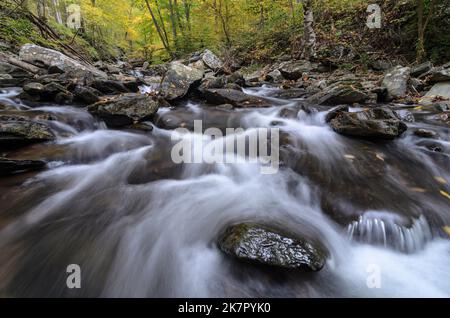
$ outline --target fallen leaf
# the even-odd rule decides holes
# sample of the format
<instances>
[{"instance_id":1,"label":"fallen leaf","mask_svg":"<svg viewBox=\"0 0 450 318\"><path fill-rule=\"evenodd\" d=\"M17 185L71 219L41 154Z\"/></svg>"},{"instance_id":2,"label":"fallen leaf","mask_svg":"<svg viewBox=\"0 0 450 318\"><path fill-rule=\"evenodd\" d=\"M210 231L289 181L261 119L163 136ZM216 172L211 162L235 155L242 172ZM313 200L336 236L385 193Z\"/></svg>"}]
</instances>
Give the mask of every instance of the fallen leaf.
<instances>
[{"instance_id":1,"label":"fallen leaf","mask_svg":"<svg viewBox=\"0 0 450 318\"><path fill-rule=\"evenodd\" d=\"M355 156L348 154L347 154L343 156L346 157L344 158L351 160L355 159Z\"/></svg>"},{"instance_id":2,"label":"fallen leaf","mask_svg":"<svg viewBox=\"0 0 450 318\"><path fill-rule=\"evenodd\" d=\"M378 153L376 153L376 158L382 161L384 161L384 159L382 155Z\"/></svg>"},{"instance_id":3,"label":"fallen leaf","mask_svg":"<svg viewBox=\"0 0 450 318\"><path fill-rule=\"evenodd\" d=\"M447 181L443 178L439 176L434 176L434 179L438 182L442 184L447 184Z\"/></svg>"},{"instance_id":4,"label":"fallen leaf","mask_svg":"<svg viewBox=\"0 0 450 318\"><path fill-rule=\"evenodd\" d=\"M442 195L449 199L450 199L450 194L449 194L446 192L442 190L440 191L441 195Z\"/></svg>"},{"instance_id":5,"label":"fallen leaf","mask_svg":"<svg viewBox=\"0 0 450 318\"><path fill-rule=\"evenodd\" d=\"M450 226L445 226L441 229L445 230L443 231L446 232L448 236L449 235L450 237Z\"/></svg>"},{"instance_id":6,"label":"fallen leaf","mask_svg":"<svg viewBox=\"0 0 450 318\"><path fill-rule=\"evenodd\" d=\"M416 192L423 193L427 192L427 190L419 187L413 187L408 189L412 190L410 191Z\"/></svg>"},{"instance_id":7,"label":"fallen leaf","mask_svg":"<svg viewBox=\"0 0 450 318\"><path fill-rule=\"evenodd\" d=\"M423 107L422 106L418 106L413 109L414 110L422 110Z\"/></svg>"}]
</instances>

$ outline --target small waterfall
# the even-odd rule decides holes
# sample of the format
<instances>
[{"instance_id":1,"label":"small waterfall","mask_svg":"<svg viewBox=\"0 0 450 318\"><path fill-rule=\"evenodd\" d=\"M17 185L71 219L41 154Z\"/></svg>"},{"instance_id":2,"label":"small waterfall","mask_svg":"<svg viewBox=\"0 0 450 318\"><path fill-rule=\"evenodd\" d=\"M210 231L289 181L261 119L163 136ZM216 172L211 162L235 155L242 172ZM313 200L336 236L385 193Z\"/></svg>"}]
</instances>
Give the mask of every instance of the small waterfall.
<instances>
[{"instance_id":1,"label":"small waterfall","mask_svg":"<svg viewBox=\"0 0 450 318\"><path fill-rule=\"evenodd\" d=\"M400 224L406 220L386 212L367 212L357 220L348 225L347 230L349 237L353 240L374 245L379 245L407 253L411 253L423 249L426 243L430 241L433 236L429 225L425 217L422 215L418 218L413 220L411 224Z\"/></svg>"}]
</instances>

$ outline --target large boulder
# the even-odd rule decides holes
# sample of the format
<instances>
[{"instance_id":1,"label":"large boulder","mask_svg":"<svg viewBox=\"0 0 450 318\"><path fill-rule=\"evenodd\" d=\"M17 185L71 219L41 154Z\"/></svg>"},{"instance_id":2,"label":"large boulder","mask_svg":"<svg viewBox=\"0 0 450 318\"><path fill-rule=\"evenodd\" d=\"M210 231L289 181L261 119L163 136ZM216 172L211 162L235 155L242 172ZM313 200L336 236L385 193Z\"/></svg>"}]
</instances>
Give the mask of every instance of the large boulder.
<instances>
[{"instance_id":1,"label":"large boulder","mask_svg":"<svg viewBox=\"0 0 450 318\"><path fill-rule=\"evenodd\" d=\"M279 69L279 70L284 78L291 80L297 80L302 77L303 73L307 73L315 69L318 65L305 60L301 60L299 61L291 61L284 63L283 64Z\"/></svg>"},{"instance_id":2,"label":"large boulder","mask_svg":"<svg viewBox=\"0 0 450 318\"><path fill-rule=\"evenodd\" d=\"M327 87L323 90L315 94L307 99L308 102L313 104L333 106L343 104L364 103L369 97L363 90L362 86L358 83L354 82L339 82L331 85Z\"/></svg>"},{"instance_id":3,"label":"large boulder","mask_svg":"<svg viewBox=\"0 0 450 318\"><path fill-rule=\"evenodd\" d=\"M65 55L57 51L50 49L41 47L37 45L31 44L26 44L21 47L19 54L19 58L24 61L35 65L40 67L44 67L59 66L57 67L64 71L73 70L83 71L87 73L90 73L97 77L107 78L107 74L103 72L90 65L87 65L83 63Z\"/></svg>"},{"instance_id":4,"label":"large boulder","mask_svg":"<svg viewBox=\"0 0 450 318\"><path fill-rule=\"evenodd\" d=\"M159 106L167 106L166 102L147 95L130 93L127 94L116 96L96 103L88 107L88 111L104 120L109 127L122 127L150 119L158 110Z\"/></svg>"},{"instance_id":5,"label":"large boulder","mask_svg":"<svg viewBox=\"0 0 450 318\"><path fill-rule=\"evenodd\" d=\"M202 92L202 96L209 102L216 105L230 104L236 107L269 107L272 105L267 100L254 96L249 95L239 90L233 89L204 89Z\"/></svg>"},{"instance_id":6,"label":"large boulder","mask_svg":"<svg viewBox=\"0 0 450 318\"><path fill-rule=\"evenodd\" d=\"M31 160L9 159L0 157L0 176L6 176L22 172L33 171L43 169L46 165L45 161L37 160Z\"/></svg>"},{"instance_id":7,"label":"large boulder","mask_svg":"<svg viewBox=\"0 0 450 318\"><path fill-rule=\"evenodd\" d=\"M398 66L391 69L386 73L382 82L382 86L386 88L388 93L388 99L390 100L398 98L402 98L406 96L408 80L410 79L410 69L411 68L407 67Z\"/></svg>"},{"instance_id":8,"label":"large boulder","mask_svg":"<svg viewBox=\"0 0 450 318\"><path fill-rule=\"evenodd\" d=\"M319 271L324 267L326 260L326 253L319 247L303 238L291 237L265 227L253 224L240 224L229 227L219 241L219 246L222 251L239 259L245 261L289 269L299 269L313 271Z\"/></svg>"},{"instance_id":9,"label":"large boulder","mask_svg":"<svg viewBox=\"0 0 450 318\"><path fill-rule=\"evenodd\" d=\"M330 122L331 128L340 134L370 139L393 139L403 134L407 129L406 124L401 121L396 113L391 109L387 107L379 107L356 112L349 112L343 111L335 113Z\"/></svg>"},{"instance_id":10,"label":"large boulder","mask_svg":"<svg viewBox=\"0 0 450 318\"><path fill-rule=\"evenodd\" d=\"M223 68L224 65L222 61L211 51L207 49L203 52L202 56L202 60L203 62L206 66L214 71L217 71Z\"/></svg>"},{"instance_id":11,"label":"large boulder","mask_svg":"<svg viewBox=\"0 0 450 318\"><path fill-rule=\"evenodd\" d=\"M163 81L160 88L163 95L165 99L170 101L180 99L186 96L192 86L198 85L203 77L204 73L203 71L186 66L180 63L171 63Z\"/></svg>"},{"instance_id":12,"label":"large boulder","mask_svg":"<svg viewBox=\"0 0 450 318\"><path fill-rule=\"evenodd\" d=\"M73 90L74 98L75 102L77 102L84 105L90 105L95 103L99 101L100 100L99 95L100 97L101 93L95 89L91 87L86 87L77 85Z\"/></svg>"},{"instance_id":13,"label":"large boulder","mask_svg":"<svg viewBox=\"0 0 450 318\"><path fill-rule=\"evenodd\" d=\"M0 148L5 148L9 149L16 148L31 144L45 142L55 140L55 136L48 126L42 123L24 120L4 120L0 120Z\"/></svg>"}]
</instances>

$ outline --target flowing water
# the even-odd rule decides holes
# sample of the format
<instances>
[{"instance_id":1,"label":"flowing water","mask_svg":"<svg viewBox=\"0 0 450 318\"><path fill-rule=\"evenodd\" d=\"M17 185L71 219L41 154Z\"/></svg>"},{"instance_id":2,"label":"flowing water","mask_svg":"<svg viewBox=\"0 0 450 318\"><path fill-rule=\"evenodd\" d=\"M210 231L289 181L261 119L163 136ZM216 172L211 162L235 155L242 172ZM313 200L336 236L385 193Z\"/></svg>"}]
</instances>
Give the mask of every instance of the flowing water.
<instances>
[{"instance_id":1,"label":"flowing water","mask_svg":"<svg viewBox=\"0 0 450 318\"><path fill-rule=\"evenodd\" d=\"M391 142L370 142L341 136L333 132L325 122L326 108L310 114L301 109L297 100L284 100L276 97L277 89L264 87L246 91L251 94L270 98L274 107L263 109L225 110L190 100L174 109L160 109L152 133L129 130L109 130L82 108L41 105L31 108L14 99L20 90L2 91L0 101L8 106L6 112L21 111L34 118L37 114L50 113L54 120L46 121L58 137L56 142L31 146L7 154L11 158L44 159L50 163L45 171L22 174L0 179L0 296L123 297L405 297L450 297L450 241L443 227L450 224L449 198L450 162L449 128L435 119L435 114L421 110L414 110L416 121L402 138ZM264 128L278 127L281 131L281 167L277 174L261 174L260 163L196 164L175 165L171 159L172 128L182 126L192 130L194 119L203 120L203 128L214 127L221 129L243 127L245 136ZM327 263L321 272L309 273L263 268L239 262L222 253L215 244L219 235L229 224L247 221L278 226L297 234L311 237L321 242L329 251ZM66 268L71 263L81 267L81 289L68 289ZM440 140L428 140L414 136L411 131L417 127L436 130ZM181 136L207 144L214 142L224 142L229 136L217 141L190 131ZM374 276L377 285L370 285Z\"/></svg>"}]
</instances>

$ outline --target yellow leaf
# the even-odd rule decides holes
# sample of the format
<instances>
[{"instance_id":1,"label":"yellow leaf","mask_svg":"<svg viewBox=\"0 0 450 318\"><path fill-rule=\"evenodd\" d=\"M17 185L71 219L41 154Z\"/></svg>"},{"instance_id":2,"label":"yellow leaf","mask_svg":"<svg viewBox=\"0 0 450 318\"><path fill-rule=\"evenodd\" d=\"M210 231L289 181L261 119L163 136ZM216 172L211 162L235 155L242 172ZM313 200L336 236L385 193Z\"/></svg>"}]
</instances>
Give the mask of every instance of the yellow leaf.
<instances>
[{"instance_id":1,"label":"yellow leaf","mask_svg":"<svg viewBox=\"0 0 450 318\"><path fill-rule=\"evenodd\" d=\"M414 110L422 110L423 107L422 106L418 106L413 109Z\"/></svg>"},{"instance_id":2,"label":"yellow leaf","mask_svg":"<svg viewBox=\"0 0 450 318\"><path fill-rule=\"evenodd\" d=\"M444 231L445 232L450 236L450 226L445 226L442 228Z\"/></svg>"},{"instance_id":3,"label":"yellow leaf","mask_svg":"<svg viewBox=\"0 0 450 318\"><path fill-rule=\"evenodd\" d=\"M434 176L434 179L438 182L442 184L447 184L447 181L443 178L439 176Z\"/></svg>"},{"instance_id":4,"label":"yellow leaf","mask_svg":"<svg viewBox=\"0 0 450 318\"><path fill-rule=\"evenodd\" d=\"M409 189L414 192L424 193L428 190L418 187L414 187Z\"/></svg>"},{"instance_id":5,"label":"yellow leaf","mask_svg":"<svg viewBox=\"0 0 450 318\"><path fill-rule=\"evenodd\" d=\"M446 192L442 190L440 191L441 195L442 195L449 199L450 199L450 195Z\"/></svg>"}]
</instances>

